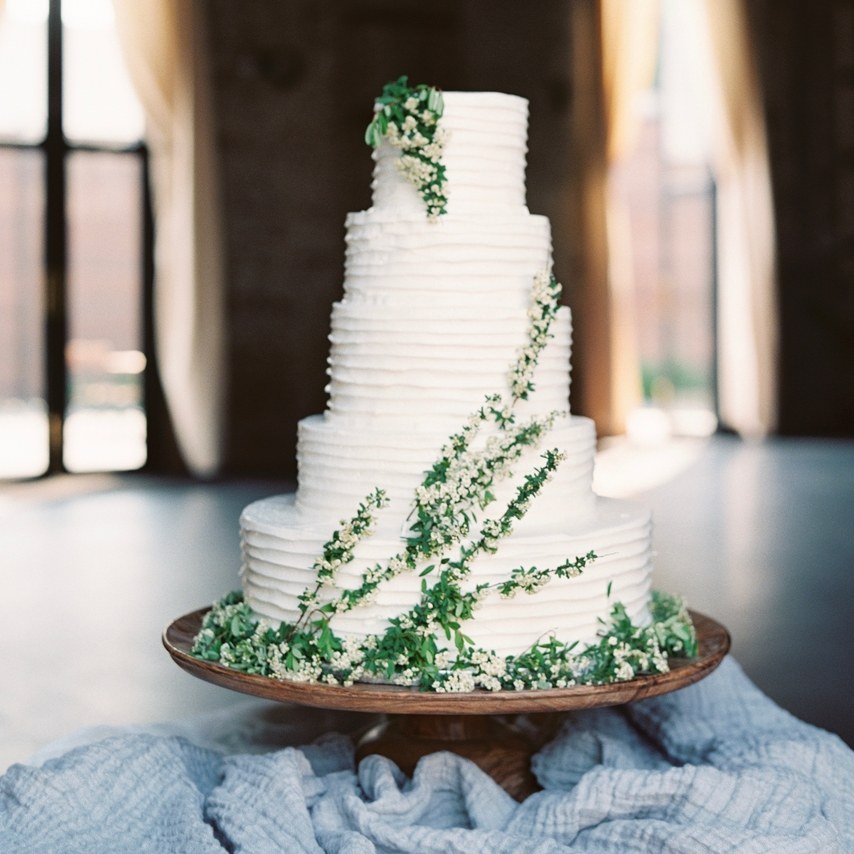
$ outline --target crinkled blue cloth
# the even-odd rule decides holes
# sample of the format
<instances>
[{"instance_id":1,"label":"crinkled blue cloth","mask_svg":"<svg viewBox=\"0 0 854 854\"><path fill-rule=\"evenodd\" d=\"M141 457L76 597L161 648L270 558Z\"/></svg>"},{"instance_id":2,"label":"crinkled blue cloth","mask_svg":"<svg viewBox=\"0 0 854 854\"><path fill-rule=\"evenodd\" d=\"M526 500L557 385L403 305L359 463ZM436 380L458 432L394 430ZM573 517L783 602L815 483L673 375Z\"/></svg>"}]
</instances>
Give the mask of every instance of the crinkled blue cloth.
<instances>
[{"instance_id":1,"label":"crinkled blue cloth","mask_svg":"<svg viewBox=\"0 0 854 854\"><path fill-rule=\"evenodd\" d=\"M38 767L15 765L0 780L0 852L249 852L333 852L351 854L374 852L550 854L554 852L805 852L854 852L854 754L839 738L794 719L757 690L729 658L708 679L680 691L623 707L568 714L560 734L534 757L534 770L543 789L519 805L472 763L446 752L423 758L409 780L387 759L370 756L355 769L352 743L346 735L329 735L304 748L291 747L264 754L223 754L175 736L126 733L76 748Z\"/></svg>"}]
</instances>

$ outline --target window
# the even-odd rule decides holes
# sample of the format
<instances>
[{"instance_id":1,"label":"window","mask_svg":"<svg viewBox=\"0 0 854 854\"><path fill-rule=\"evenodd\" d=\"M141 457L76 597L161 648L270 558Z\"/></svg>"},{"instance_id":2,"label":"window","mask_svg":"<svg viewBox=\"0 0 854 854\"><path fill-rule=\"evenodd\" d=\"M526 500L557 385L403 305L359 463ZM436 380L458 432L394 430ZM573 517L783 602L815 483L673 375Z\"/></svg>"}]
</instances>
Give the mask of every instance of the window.
<instances>
[{"instance_id":1,"label":"window","mask_svg":"<svg viewBox=\"0 0 854 854\"><path fill-rule=\"evenodd\" d=\"M143 275L147 244L145 159L142 113L123 66L109 0L6 0L0 26L0 477L28 477L52 471L130 470L141 467L147 457L143 386L145 365Z\"/></svg>"},{"instance_id":2,"label":"window","mask_svg":"<svg viewBox=\"0 0 854 854\"><path fill-rule=\"evenodd\" d=\"M640 95L635 105L638 133L634 148L611 169L610 190L627 220L627 230L632 236L632 251L628 263L633 281L637 339L646 405L629 416L627 430L636 437L659 438L665 435L706 435L716 430L715 367L716 186L711 161L711 102L712 68L701 9L693 2L666 0L661 5L659 51L654 85Z\"/></svg>"}]
</instances>

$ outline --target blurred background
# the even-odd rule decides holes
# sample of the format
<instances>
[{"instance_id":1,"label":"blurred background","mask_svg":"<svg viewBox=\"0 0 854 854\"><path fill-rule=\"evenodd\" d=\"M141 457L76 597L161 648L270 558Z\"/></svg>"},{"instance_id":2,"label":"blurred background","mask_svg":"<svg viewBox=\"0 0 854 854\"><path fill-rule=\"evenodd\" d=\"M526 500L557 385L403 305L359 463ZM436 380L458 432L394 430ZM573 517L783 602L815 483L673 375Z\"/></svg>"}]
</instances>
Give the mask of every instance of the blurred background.
<instances>
[{"instance_id":1,"label":"blurred background","mask_svg":"<svg viewBox=\"0 0 854 854\"><path fill-rule=\"evenodd\" d=\"M717 441L702 478L750 478L758 501L795 496L799 482L830 503L829 532L782 557L799 563L834 546L817 626L829 601L840 625L850 617L850 536L854 389L854 1L811 3L758 0L541 0L531 9L511 0L350 0L346 3L286 0L0 0L0 474L3 576L31 586L28 616L45 607L39 596L54 580L75 535L71 500L117 492L205 507L175 553L220 547L218 566L156 612L157 618L205 603L236 570L236 513L251 496L294 483L296 422L323 409L330 304L341 296L345 213L370 206L371 159L361 139L376 93L399 74L444 88L511 92L530 99L528 207L552 220L555 273L574 312L572 411L595 418L602 444L596 485L607 495L642 495L696 464L702 449ZM691 489L661 499L665 535L689 505L695 527L709 518L709 494ZM778 506L764 533L773 553L777 535L803 512L799 503ZM686 546L724 553L733 517ZM782 444L795 458L795 468L768 479L764 454ZM154 568L160 553L139 569L141 585L165 587ZM235 527L210 542L200 517ZM97 547L89 545L76 558L92 576ZM138 533L176 515L140 515ZM695 589L715 609L708 578ZM175 714L179 701L146 714ZM25 511L29 544L18 543Z\"/></svg>"},{"instance_id":2,"label":"blurred background","mask_svg":"<svg viewBox=\"0 0 854 854\"><path fill-rule=\"evenodd\" d=\"M854 294L854 54L851 4L656 2L540 2L536 14L524 14L511 2L473 2L315 4L307 0L155 4L85 0L30 0L5 0L0 36L0 325L0 477L32 477L46 472L139 469L293 476L296 421L323 408L329 304L341 294L344 214L368 207L371 163L360 138L375 92L400 73L450 89L494 89L530 98L529 208L553 221L555 270L576 318L573 409L596 418L601 435L707 434L721 428L751 434L850 436L854 430Z\"/></svg>"}]
</instances>

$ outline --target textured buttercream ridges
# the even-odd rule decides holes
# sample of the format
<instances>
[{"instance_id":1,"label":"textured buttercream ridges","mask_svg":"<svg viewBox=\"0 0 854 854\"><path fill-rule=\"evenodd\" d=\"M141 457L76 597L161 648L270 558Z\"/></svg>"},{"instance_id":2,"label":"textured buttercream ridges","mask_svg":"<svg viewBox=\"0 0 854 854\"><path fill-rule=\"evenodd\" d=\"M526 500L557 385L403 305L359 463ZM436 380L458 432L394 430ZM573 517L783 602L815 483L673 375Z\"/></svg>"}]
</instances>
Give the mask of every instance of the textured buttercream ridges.
<instances>
[{"instance_id":1,"label":"textured buttercream ridges","mask_svg":"<svg viewBox=\"0 0 854 854\"><path fill-rule=\"evenodd\" d=\"M520 209L525 207L525 169L526 165L528 104L525 98L497 93L485 93L444 92L444 112L438 124L447 134L442 160L446 168L447 214L484 212L501 207ZM424 213L424 204L417 191L396 168L399 151L384 142L373 154L375 166L372 184L374 208Z\"/></svg>"},{"instance_id":2,"label":"textured buttercream ridges","mask_svg":"<svg viewBox=\"0 0 854 854\"><path fill-rule=\"evenodd\" d=\"M379 517L383 530L399 533L410 509L415 490L438 455L439 449L450 432L445 420L427 418L419 431L378 419L370 426L345 417L334 418L313 416L300 422L298 462L300 483L296 505L304 519L325 520L332 528L341 517L350 514L368 492L378 487L386 491L391 503ZM591 488L596 429L590 419L573 417L559 420L543 445L558 448L566 454L566 459L517 527L520 531L547 535L589 517L595 500ZM495 485L496 507L505 506L524 476L540 462L540 451L532 447L520 458L516 475Z\"/></svg>"},{"instance_id":3,"label":"textured buttercream ridges","mask_svg":"<svg viewBox=\"0 0 854 854\"><path fill-rule=\"evenodd\" d=\"M603 555L578 578L553 581L538 593L505 600L496 595L487 598L466 631L482 646L504 655L518 652L554 630L561 640L591 640L601 626L599 619L607 620L613 601L623 601L631 618L642 624L648 621L647 607L651 565L649 512L630 503L599 500L594 516L576 530L568 523L560 534L532 538L514 535L506 538L498 554L474 562L471 583L498 581L520 563L548 565L570 554L583 553L594 545ZM278 499L251 505L242 516L244 591L254 611L272 620L293 620L299 591L311 581L313 561L322 533L305 528L305 521L290 501ZM404 573L383 586L373 604L334 619L332 628L341 635L359 635L380 630L387 619L403 610L419 596L420 582L417 573ZM340 585L349 587L370 562L395 549L399 544L377 535L362 543L354 562L341 570Z\"/></svg>"},{"instance_id":4,"label":"textured buttercream ridges","mask_svg":"<svg viewBox=\"0 0 854 854\"><path fill-rule=\"evenodd\" d=\"M476 217L455 216L449 213L436 222L428 222L421 211L406 216L373 211L351 213L346 220L344 295L391 300L396 298L419 303L430 301L439 307L462 301L487 307L496 302L515 307L528 306L533 274L551 267L551 232L547 218L522 212L506 214L492 212Z\"/></svg>"},{"instance_id":5,"label":"textured buttercream ridges","mask_svg":"<svg viewBox=\"0 0 854 854\"><path fill-rule=\"evenodd\" d=\"M509 369L525 340L528 320L524 311L507 312L494 306L488 311L462 304L453 309L414 311L412 306L386 304L374 311L358 302L343 302L333 308L329 365L329 412L395 417L403 412L409 419L439 415L464 420L490 393L507 387ZM569 409L571 341L571 317L568 309L561 308L554 323L555 334L542 353L534 377L537 387L535 403L521 405L519 410L546 413L553 410L564 411Z\"/></svg>"}]
</instances>

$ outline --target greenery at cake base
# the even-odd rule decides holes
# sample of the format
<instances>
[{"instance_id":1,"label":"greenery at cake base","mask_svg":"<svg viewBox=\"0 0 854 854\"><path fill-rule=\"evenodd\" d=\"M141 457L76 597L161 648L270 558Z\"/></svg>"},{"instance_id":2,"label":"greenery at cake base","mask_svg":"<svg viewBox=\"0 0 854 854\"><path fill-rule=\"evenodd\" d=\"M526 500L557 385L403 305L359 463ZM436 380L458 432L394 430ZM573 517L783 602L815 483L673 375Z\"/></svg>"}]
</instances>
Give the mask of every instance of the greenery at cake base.
<instances>
[{"instance_id":1,"label":"greenery at cake base","mask_svg":"<svg viewBox=\"0 0 854 854\"><path fill-rule=\"evenodd\" d=\"M199 659L216 662L240 672L287 680L338 685L380 681L437 692L469 692L475 690L540 690L626 681L642 675L669 672L669 656L689 658L697 654L696 633L682 598L654 591L651 600L652 621L646 626L634 626L621 602L613 605L609 621L603 623L595 643L581 647L550 635L520 655L504 657L467 643L452 655L446 649L426 657L414 648L390 669L383 655L383 636L369 636L362 642L337 637L327 626L323 634L295 632L290 624L275 626L255 616L239 590L218 601L205 616L191 653Z\"/></svg>"}]
</instances>

